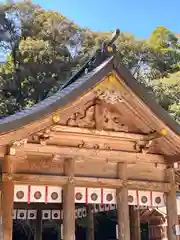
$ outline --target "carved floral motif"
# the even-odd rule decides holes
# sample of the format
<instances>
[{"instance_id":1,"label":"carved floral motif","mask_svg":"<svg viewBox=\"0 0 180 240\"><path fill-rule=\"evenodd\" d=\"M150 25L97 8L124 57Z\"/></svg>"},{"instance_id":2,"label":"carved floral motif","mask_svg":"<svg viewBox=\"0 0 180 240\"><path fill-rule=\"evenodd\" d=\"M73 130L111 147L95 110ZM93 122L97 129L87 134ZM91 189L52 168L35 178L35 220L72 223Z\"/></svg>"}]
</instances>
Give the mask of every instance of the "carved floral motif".
<instances>
[{"instance_id":1,"label":"carved floral motif","mask_svg":"<svg viewBox=\"0 0 180 240\"><path fill-rule=\"evenodd\" d=\"M95 143L95 144L91 142L86 142L88 141L84 142L86 141L81 141L83 142L76 147L81 148L93 149L91 148L98 149L107 149L105 150L109 149L107 150L111 149L110 145L106 143L101 143L99 144Z\"/></svg>"},{"instance_id":2,"label":"carved floral motif","mask_svg":"<svg viewBox=\"0 0 180 240\"><path fill-rule=\"evenodd\" d=\"M49 128L47 128L43 130L38 132L35 134L31 136L31 140L34 141L35 141L41 144L42 145L46 145L47 140L48 140L50 139L49 134L51 131Z\"/></svg>"},{"instance_id":3,"label":"carved floral motif","mask_svg":"<svg viewBox=\"0 0 180 240\"><path fill-rule=\"evenodd\" d=\"M27 143L28 139L26 138L27 139L22 139L18 141L13 142L13 146L18 146L19 147L23 146Z\"/></svg>"},{"instance_id":4,"label":"carved floral motif","mask_svg":"<svg viewBox=\"0 0 180 240\"><path fill-rule=\"evenodd\" d=\"M151 147L152 147L153 141L152 140L149 140L145 141L140 141L136 142L134 148L136 151L137 152L139 152L148 153Z\"/></svg>"},{"instance_id":5,"label":"carved floral motif","mask_svg":"<svg viewBox=\"0 0 180 240\"><path fill-rule=\"evenodd\" d=\"M118 131L128 131L128 127L123 123L120 115L111 111L104 105L98 105L98 103L95 104L90 106L83 111L79 111L75 113L68 119L67 120L66 125L76 127L88 128L92 128L96 129L97 128L96 123L97 125L97 118L100 118L101 128L105 130ZM101 107L100 111L101 111L100 115L96 116L96 114L97 114L95 110L97 105Z\"/></svg>"},{"instance_id":6,"label":"carved floral motif","mask_svg":"<svg viewBox=\"0 0 180 240\"><path fill-rule=\"evenodd\" d=\"M100 90L102 89L97 89L96 93L98 97L100 100L104 100L106 103L115 104L121 102L123 102L123 100L119 92L120 91L118 91L114 88L109 88L111 89L106 88L108 89Z\"/></svg>"},{"instance_id":7,"label":"carved floral motif","mask_svg":"<svg viewBox=\"0 0 180 240\"><path fill-rule=\"evenodd\" d=\"M84 112L81 112L79 111L73 114L67 121L67 125L70 126L78 127L82 127L86 128L86 127L90 128L94 128L95 126L95 121L94 112L95 112L94 110L95 106L93 105L84 110Z\"/></svg>"},{"instance_id":8,"label":"carved floral motif","mask_svg":"<svg viewBox=\"0 0 180 240\"><path fill-rule=\"evenodd\" d=\"M118 114L111 112L106 108L104 108L103 115L103 129L107 130L116 131L128 131L128 127L123 123L121 118Z\"/></svg>"}]
</instances>

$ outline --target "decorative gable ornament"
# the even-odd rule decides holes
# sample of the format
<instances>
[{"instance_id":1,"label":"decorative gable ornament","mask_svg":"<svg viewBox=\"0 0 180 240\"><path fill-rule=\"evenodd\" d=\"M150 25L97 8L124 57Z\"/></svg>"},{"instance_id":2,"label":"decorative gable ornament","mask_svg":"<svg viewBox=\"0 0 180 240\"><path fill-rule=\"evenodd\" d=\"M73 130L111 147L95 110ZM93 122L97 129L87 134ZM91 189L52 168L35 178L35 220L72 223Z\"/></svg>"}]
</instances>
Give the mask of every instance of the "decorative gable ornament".
<instances>
[{"instance_id":1,"label":"decorative gable ornament","mask_svg":"<svg viewBox=\"0 0 180 240\"><path fill-rule=\"evenodd\" d=\"M119 90L118 92L115 88L111 88L101 89L100 88L96 90L96 93L99 99L111 104L115 104L118 103L123 102L123 100L121 96Z\"/></svg>"}]
</instances>

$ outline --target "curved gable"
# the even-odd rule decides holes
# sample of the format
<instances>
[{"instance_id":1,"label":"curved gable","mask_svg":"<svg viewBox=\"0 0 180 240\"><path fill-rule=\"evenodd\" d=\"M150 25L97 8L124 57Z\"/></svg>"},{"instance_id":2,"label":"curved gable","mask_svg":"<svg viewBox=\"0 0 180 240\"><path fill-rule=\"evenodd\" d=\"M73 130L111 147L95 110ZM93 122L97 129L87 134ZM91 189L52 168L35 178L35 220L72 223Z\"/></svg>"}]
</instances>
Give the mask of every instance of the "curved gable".
<instances>
[{"instance_id":1,"label":"curved gable","mask_svg":"<svg viewBox=\"0 0 180 240\"><path fill-rule=\"evenodd\" d=\"M117 60L113 57L111 57L99 66L90 72L79 78L74 82L54 95L29 109L6 118L0 122L0 145L5 145L13 143L14 141L29 137L44 129L57 125L75 127L86 129L95 129L99 131L105 131L125 133L142 135L143 139L137 145L140 151L144 151L148 153L152 153L168 155L179 155L180 151L180 139L179 135L180 129L179 125L169 116L167 112L158 105L155 100L151 98L147 92L132 76L127 69L117 63Z\"/></svg>"}]
</instances>

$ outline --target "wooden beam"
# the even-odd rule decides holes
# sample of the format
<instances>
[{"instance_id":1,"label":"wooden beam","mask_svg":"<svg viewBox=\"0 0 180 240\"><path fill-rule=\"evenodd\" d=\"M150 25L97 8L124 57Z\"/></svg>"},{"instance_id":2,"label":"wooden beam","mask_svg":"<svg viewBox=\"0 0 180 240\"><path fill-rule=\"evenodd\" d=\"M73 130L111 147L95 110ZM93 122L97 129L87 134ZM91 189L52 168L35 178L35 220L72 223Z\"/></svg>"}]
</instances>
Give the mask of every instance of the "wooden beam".
<instances>
[{"instance_id":1,"label":"wooden beam","mask_svg":"<svg viewBox=\"0 0 180 240\"><path fill-rule=\"evenodd\" d=\"M128 189L145 190L145 189L150 191L169 192L171 188L170 184L168 183L159 182L147 181L130 180L126 180ZM178 187L176 184L176 189L178 189ZM136 188L135 186L136 184Z\"/></svg>"},{"instance_id":2,"label":"wooden beam","mask_svg":"<svg viewBox=\"0 0 180 240\"><path fill-rule=\"evenodd\" d=\"M63 169L64 157L60 155L51 156L53 155L44 156L34 154L26 156L9 156L12 160L14 167L14 171L18 173L28 173L28 172L36 174L64 175ZM83 157L79 158L75 157L76 164L75 173L78 176L87 176L103 178L116 178L117 174L116 165L118 163L106 162L106 159L94 160L96 159L88 159ZM167 164L162 164L148 163L142 162L140 163L134 163L132 164L128 163L128 175L129 179L148 180L146 181L164 182L164 171L167 167ZM94 166L98 166L95 169Z\"/></svg>"},{"instance_id":3,"label":"wooden beam","mask_svg":"<svg viewBox=\"0 0 180 240\"><path fill-rule=\"evenodd\" d=\"M96 142L97 144L102 143L107 143L112 146L112 144L116 144L116 148L119 141L118 149L121 150L125 150L125 147L130 150L134 152L138 152L135 146L135 144L140 145L142 146L147 144L150 141L161 137L163 136L157 133L158 132L154 132L147 134L138 134L122 132L117 132L105 131L103 130L101 131L89 129L73 127L63 126L53 126L51 131L47 134L46 132L44 137L48 136L49 138L50 139L46 142L51 144L51 140L55 141L61 140L60 143L66 139L73 139L75 144L78 141L92 142ZM101 119L100 121L100 127L101 125ZM99 116L98 121L100 118Z\"/></svg>"},{"instance_id":4,"label":"wooden beam","mask_svg":"<svg viewBox=\"0 0 180 240\"><path fill-rule=\"evenodd\" d=\"M52 186L56 185L57 186L62 186L68 183L68 177L64 176L54 176L50 175L28 174L5 174L5 172L2 176L2 179L5 181L9 181L7 180L12 179L15 184L33 184L46 185L46 184Z\"/></svg>"},{"instance_id":5,"label":"wooden beam","mask_svg":"<svg viewBox=\"0 0 180 240\"><path fill-rule=\"evenodd\" d=\"M14 155L23 155L34 154L32 155L38 154L38 155L42 154L41 156L49 154L54 155L60 155L65 157L69 156L70 157L75 157L79 158L80 157L84 159L102 159L102 160L106 159L106 162L119 163L117 162L137 163L135 162L157 163L162 163L162 164L166 163L166 161L162 155L150 154L136 153L119 151L111 150L87 149L86 148L66 147L62 147L53 145L49 145L33 144L28 143L23 146L19 147L20 146L13 146L11 149L10 154L12 151Z\"/></svg>"},{"instance_id":6,"label":"wooden beam","mask_svg":"<svg viewBox=\"0 0 180 240\"><path fill-rule=\"evenodd\" d=\"M75 198L74 200L75 188L73 183L74 182L70 180L73 179L75 170L75 163L73 159L67 159L65 162L65 173L68 178L68 183L64 186L63 197L63 240L74 240L75 230Z\"/></svg>"},{"instance_id":7,"label":"wooden beam","mask_svg":"<svg viewBox=\"0 0 180 240\"><path fill-rule=\"evenodd\" d=\"M52 132L50 133L49 133L48 137L45 141L47 146L48 145L66 146L71 147L78 147L89 146L89 148L93 148L96 144L96 148L105 149L117 150L122 151L133 152L137 152L141 149L137 148L136 140L122 138L118 138L105 136L96 136L87 134L83 134L60 132ZM142 145L147 143L144 141L137 141L137 142L141 142ZM32 143L34 143L33 140Z\"/></svg>"},{"instance_id":8,"label":"wooden beam","mask_svg":"<svg viewBox=\"0 0 180 240\"><path fill-rule=\"evenodd\" d=\"M168 221L167 231L168 239L174 240L178 240L180 239L179 236L176 236L175 231L175 226L178 225L179 225L179 221L178 217L177 206L176 191L177 191L175 183L176 183L174 169L172 168L166 170L167 176L167 180L168 178L172 186L170 191L167 194L167 199L166 203L167 211L167 223Z\"/></svg>"},{"instance_id":9,"label":"wooden beam","mask_svg":"<svg viewBox=\"0 0 180 240\"><path fill-rule=\"evenodd\" d=\"M149 141L162 137L162 135L161 135L155 131L155 132L150 133L142 137L141 140L145 141Z\"/></svg>"},{"instance_id":10,"label":"wooden beam","mask_svg":"<svg viewBox=\"0 0 180 240\"><path fill-rule=\"evenodd\" d=\"M129 215L128 196L128 191L127 187L117 188L117 206L118 224L118 240L130 240L130 228ZM118 177L124 179L122 180L127 180L127 165L125 164L118 164Z\"/></svg>"},{"instance_id":11,"label":"wooden beam","mask_svg":"<svg viewBox=\"0 0 180 240\"><path fill-rule=\"evenodd\" d=\"M56 125L52 127L51 126L51 131L53 131L57 133L59 132L62 133L68 133L72 135L73 134L81 134L81 139L83 135L86 135L91 136L91 135L95 137L97 136L98 138L102 136L104 139L104 137L115 138L119 138L133 140L143 140L144 136L147 136L143 134L140 134L129 133L121 132L110 131L100 130L90 129L84 128L72 127Z\"/></svg>"},{"instance_id":12,"label":"wooden beam","mask_svg":"<svg viewBox=\"0 0 180 240\"><path fill-rule=\"evenodd\" d=\"M109 188L116 189L124 186L128 188L128 189L156 191L165 192L169 192L171 189L171 184L169 183L160 182L144 181L133 180L111 179L102 178L86 177L73 177L70 179L66 176L43 175L27 174L3 174L2 177L3 181L7 181L11 178L15 184L31 184L48 185L63 186L69 182L70 181L75 185L81 187L90 187L105 188ZM176 189L178 189L178 186L176 186Z\"/></svg>"}]
</instances>

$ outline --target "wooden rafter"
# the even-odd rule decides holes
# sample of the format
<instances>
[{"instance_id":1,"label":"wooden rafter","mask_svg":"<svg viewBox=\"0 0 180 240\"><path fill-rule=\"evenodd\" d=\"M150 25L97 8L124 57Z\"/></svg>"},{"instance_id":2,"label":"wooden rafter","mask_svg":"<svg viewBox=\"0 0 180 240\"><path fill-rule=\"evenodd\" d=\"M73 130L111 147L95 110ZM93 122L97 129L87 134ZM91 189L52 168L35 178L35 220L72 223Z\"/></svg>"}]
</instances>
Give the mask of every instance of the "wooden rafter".
<instances>
[{"instance_id":1,"label":"wooden rafter","mask_svg":"<svg viewBox=\"0 0 180 240\"><path fill-rule=\"evenodd\" d=\"M143 139L146 135L141 134L129 133L124 132L106 131L105 130L99 131L97 130L84 128L72 127L56 125L51 128L51 131L56 132L58 135L59 131L61 134L64 133L78 134L91 136L96 137L105 137L117 139L117 138L119 139L136 140L143 140Z\"/></svg>"},{"instance_id":2,"label":"wooden rafter","mask_svg":"<svg viewBox=\"0 0 180 240\"><path fill-rule=\"evenodd\" d=\"M74 146L90 148L116 150L132 152L147 152L152 143L154 139L162 137L163 136L155 132L147 134L142 134L123 132L116 132L104 130L100 131L95 129L91 129L75 127L64 126L58 125L54 126L37 133L29 138L28 143L34 143L49 144L49 145L53 144L67 146Z\"/></svg>"}]
</instances>

